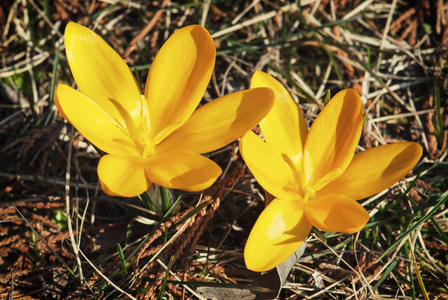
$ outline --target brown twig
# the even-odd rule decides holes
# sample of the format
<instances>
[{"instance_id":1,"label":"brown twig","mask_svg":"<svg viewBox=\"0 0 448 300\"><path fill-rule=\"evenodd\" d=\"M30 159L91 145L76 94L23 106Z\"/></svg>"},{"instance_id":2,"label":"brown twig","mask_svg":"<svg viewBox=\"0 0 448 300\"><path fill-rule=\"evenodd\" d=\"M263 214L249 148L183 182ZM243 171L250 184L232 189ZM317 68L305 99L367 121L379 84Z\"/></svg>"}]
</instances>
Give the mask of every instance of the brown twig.
<instances>
[{"instance_id":1,"label":"brown twig","mask_svg":"<svg viewBox=\"0 0 448 300\"><path fill-rule=\"evenodd\" d=\"M138 35L133 38L130 43L128 48L126 50L123 55L123 60L128 61L130 55L136 48L137 43L145 37L154 27L157 23L158 21L161 17L168 3L168 0L165 0L162 4L160 9L156 12L148 24L140 31Z\"/></svg>"}]
</instances>

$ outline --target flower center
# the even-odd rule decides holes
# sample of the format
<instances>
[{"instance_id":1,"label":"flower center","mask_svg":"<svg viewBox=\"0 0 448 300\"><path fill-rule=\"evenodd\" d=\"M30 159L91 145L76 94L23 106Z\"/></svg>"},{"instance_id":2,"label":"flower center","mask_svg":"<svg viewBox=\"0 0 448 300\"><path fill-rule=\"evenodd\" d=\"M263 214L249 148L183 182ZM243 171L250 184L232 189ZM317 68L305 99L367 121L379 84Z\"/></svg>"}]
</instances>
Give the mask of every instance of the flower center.
<instances>
[{"instance_id":1,"label":"flower center","mask_svg":"<svg viewBox=\"0 0 448 300\"><path fill-rule=\"evenodd\" d=\"M342 170L340 168L336 168L330 171L320 178L316 178L313 171L311 159L308 152L305 152L305 163L304 167L305 178L304 193L304 197L305 201L312 200L315 196L316 192L323 188L324 186L337 179L342 174Z\"/></svg>"},{"instance_id":2,"label":"flower center","mask_svg":"<svg viewBox=\"0 0 448 300\"><path fill-rule=\"evenodd\" d=\"M154 148L154 144L152 140L149 135L149 131L147 130L143 130L139 144L139 145L141 149L142 157L147 158L149 157L155 153Z\"/></svg>"},{"instance_id":3,"label":"flower center","mask_svg":"<svg viewBox=\"0 0 448 300\"><path fill-rule=\"evenodd\" d=\"M147 158L155 153L154 148L155 144L151 136L150 131L150 122L147 108L146 103L146 99L144 95L141 95L140 104L141 102L140 121L140 126L131 134L134 140L141 150L141 153L144 158Z\"/></svg>"}]
</instances>

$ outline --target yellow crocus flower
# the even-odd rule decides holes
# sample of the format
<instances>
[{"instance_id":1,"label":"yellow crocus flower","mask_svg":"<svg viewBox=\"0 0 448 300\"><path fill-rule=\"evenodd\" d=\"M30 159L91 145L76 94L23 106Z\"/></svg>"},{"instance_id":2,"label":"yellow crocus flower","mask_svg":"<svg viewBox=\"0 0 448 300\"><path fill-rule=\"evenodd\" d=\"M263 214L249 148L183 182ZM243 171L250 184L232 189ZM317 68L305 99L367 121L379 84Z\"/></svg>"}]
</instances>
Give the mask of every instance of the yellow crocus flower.
<instances>
[{"instance_id":1,"label":"yellow crocus flower","mask_svg":"<svg viewBox=\"0 0 448 300\"><path fill-rule=\"evenodd\" d=\"M275 198L263 211L253 227L244 250L244 257L247 268L256 271L264 271L274 268L295 252L308 236L313 226L325 232L355 233L362 229L369 219L369 213L356 201L377 193L394 184L411 171L421 157L422 149L418 144L411 142L402 142L372 148L354 155L361 133L364 113L362 101L356 91L347 89L336 94L328 103L317 117L309 130L300 110L287 91L281 84L268 74L257 70L252 79L251 88L268 87L274 91L276 100L271 111L259 124L263 135L264 141L251 131L244 135L240 142L240 150L247 165L261 186Z\"/></svg>"},{"instance_id":2,"label":"yellow crocus flower","mask_svg":"<svg viewBox=\"0 0 448 300\"><path fill-rule=\"evenodd\" d=\"M89 141L108 154L99 159L98 174L103 189L107 194L128 197L136 196L144 192L154 183L164 187L189 191L200 191L212 185L222 171L218 165L200 154L216 150L233 141L252 128L268 113L274 102L273 92L268 88L241 91L224 96L197 108L206 90L214 68L216 52L215 44L209 33L199 25L188 26L178 30L162 46L151 66L143 94L127 64L105 41L92 31L71 21L65 29L65 45L68 62L79 91L60 83L55 90L55 102L61 114Z\"/></svg>"}]
</instances>

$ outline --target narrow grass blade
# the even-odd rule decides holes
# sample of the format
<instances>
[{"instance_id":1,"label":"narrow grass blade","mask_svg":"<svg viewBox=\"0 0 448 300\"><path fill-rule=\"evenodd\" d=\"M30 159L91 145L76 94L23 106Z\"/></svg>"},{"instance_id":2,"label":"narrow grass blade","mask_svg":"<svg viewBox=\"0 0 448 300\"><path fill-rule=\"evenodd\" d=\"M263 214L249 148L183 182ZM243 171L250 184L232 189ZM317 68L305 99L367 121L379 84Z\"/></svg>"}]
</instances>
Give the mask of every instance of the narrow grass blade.
<instances>
[{"instance_id":1,"label":"narrow grass blade","mask_svg":"<svg viewBox=\"0 0 448 300\"><path fill-rule=\"evenodd\" d=\"M175 257L171 256L169 263L167 267L166 273L165 277L162 282L158 296L157 300L162 300L163 296L163 293L165 289L169 275L170 271L174 258Z\"/></svg>"},{"instance_id":2,"label":"narrow grass blade","mask_svg":"<svg viewBox=\"0 0 448 300\"><path fill-rule=\"evenodd\" d=\"M52 76L51 81L50 88L49 107L52 107L54 104L54 98L55 90L57 83L57 70L59 65L60 57L60 50L61 46L59 45L58 45L55 56L54 64L52 72ZM45 119L44 124L45 126L51 124L53 120L53 116L54 116L53 110L49 110L48 114Z\"/></svg>"},{"instance_id":3,"label":"narrow grass blade","mask_svg":"<svg viewBox=\"0 0 448 300\"><path fill-rule=\"evenodd\" d=\"M161 201L162 207L162 212L164 215L170 210L171 204L167 190L165 187L160 186L159 190L160 192Z\"/></svg>"},{"instance_id":4,"label":"narrow grass blade","mask_svg":"<svg viewBox=\"0 0 448 300\"><path fill-rule=\"evenodd\" d=\"M26 222L29 227L34 233L46 246L55 256L58 261L62 263L71 275L76 278L77 276L74 272L65 262L59 255L59 254L54 251L50 246L37 232L31 225L28 221L18 209L15 205L11 203L11 204L24 221Z\"/></svg>"},{"instance_id":5,"label":"narrow grass blade","mask_svg":"<svg viewBox=\"0 0 448 300\"><path fill-rule=\"evenodd\" d=\"M441 113L441 109L440 102L441 104L440 93L440 88L436 78L435 80L434 78L434 89L435 91L434 100L436 108L435 111L436 117L436 121L434 133L436 136L440 145L443 141L443 133L444 129L442 117Z\"/></svg>"},{"instance_id":6,"label":"narrow grass blade","mask_svg":"<svg viewBox=\"0 0 448 300\"><path fill-rule=\"evenodd\" d=\"M385 271L381 277L375 285L372 290L373 291L375 291L384 281L389 275L392 271L398 264L400 260L397 258L394 259L394 260Z\"/></svg>"},{"instance_id":7,"label":"narrow grass blade","mask_svg":"<svg viewBox=\"0 0 448 300\"><path fill-rule=\"evenodd\" d=\"M444 204L447 202L448 198L448 191L447 191L443 194L442 194L438 200L436 205L432 207L432 208L428 213L412 226L401 235L383 254L377 259L375 263L379 262L382 259L396 248L401 242L404 238L405 238L413 231L433 216L438 209Z\"/></svg>"},{"instance_id":8,"label":"narrow grass blade","mask_svg":"<svg viewBox=\"0 0 448 300\"><path fill-rule=\"evenodd\" d=\"M186 221L201 210L205 207L212 203L212 200L208 200L210 201L206 201L191 211L191 212L187 214L183 217L178 220L175 224L175 226L179 226L178 225L183 223Z\"/></svg>"},{"instance_id":9,"label":"narrow grass blade","mask_svg":"<svg viewBox=\"0 0 448 300\"><path fill-rule=\"evenodd\" d=\"M414 261L414 267L416 271L418 282L422 293L425 300L429 300L430 299L426 290L421 274L419 269L416 263Z\"/></svg>"},{"instance_id":10,"label":"narrow grass blade","mask_svg":"<svg viewBox=\"0 0 448 300\"><path fill-rule=\"evenodd\" d=\"M122 276L125 277L127 276L127 266L123 251L121 246L118 242L117 245L117 250L121 261L122 267L122 272L123 270Z\"/></svg>"},{"instance_id":11,"label":"narrow grass blade","mask_svg":"<svg viewBox=\"0 0 448 300\"><path fill-rule=\"evenodd\" d=\"M155 212L156 212L156 209L150 197L147 192L145 192L138 196L138 197L144 204L146 207L147 208Z\"/></svg>"}]
</instances>

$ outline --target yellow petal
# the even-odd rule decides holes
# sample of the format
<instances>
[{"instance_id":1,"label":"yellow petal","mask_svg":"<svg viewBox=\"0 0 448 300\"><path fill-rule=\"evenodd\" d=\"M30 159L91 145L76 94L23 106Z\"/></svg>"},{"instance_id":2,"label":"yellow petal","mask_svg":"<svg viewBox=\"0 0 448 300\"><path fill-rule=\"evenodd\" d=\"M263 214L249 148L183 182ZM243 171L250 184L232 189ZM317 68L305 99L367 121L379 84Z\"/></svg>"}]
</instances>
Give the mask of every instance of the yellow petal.
<instances>
[{"instance_id":1,"label":"yellow petal","mask_svg":"<svg viewBox=\"0 0 448 300\"><path fill-rule=\"evenodd\" d=\"M113 196L132 197L138 196L147 190L151 186L151 182L145 174L145 168L144 170L145 161L142 157L136 156L128 156L106 155L100 159L98 166L98 174L102 188L105 193Z\"/></svg>"},{"instance_id":2,"label":"yellow petal","mask_svg":"<svg viewBox=\"0 0 448 300\"><path fill-rule=\"evenodd\" d=\"M306 203L304 209L306 217L311 225L325 232L341 232L350 234L360 231L365 225L369 219L369 215L365 209L356 201L339 194L329 194L316 198L312 199Z\"/></svg>"},{"instance_id":3,"label":"yellow petal","mask_svg":"<svg viewBox=\"0 0 448 300\"><path fill-rule=\"evenodd\" d=\"M211 186L221 174L222 170L217 164L205 157L192 151L180 149L176 149L171 151L150 157L148 162L145 167L146 173L152 182L164 187L194 192L203 190Z\"/></svg>"},{"instance_id":4,"label":"yellow petal","mask_svg":"<svg viewBox=\"0 0 448 300\"><path fill-rule=\"evenodd\" d=\"M70 21L65 30L65 43L67 58L73 75L80 92L97 103L105 111L114 119L119 123L132 129L140 127L142 121L141 114L144 107L141 102L141 93L133 75L127 65L122 59L105 41L92 31L85 27Z\"/></svg>"},{"instance_id":5,"label":"yellow petal","mask_svg":"<svg viewBox=\"0 0 448 300\"><path fill-rule=\"evenodd\" d=\"M298 183L293 170L283 159L281 155L274 150L271 145L264 142L253 132L249 130L242 138L240 142L240 151L242 156L250 170L261 186L272 195L278 198L289 200L297 199L300 194L299 184Z\"/></svg>"},{"instance_id":6,"label":"yellow petal","mask_svg":"<svg viewBox=\"0 0 448 300\"><path fill-rule=\"evenodd\" d=\"M79 92L68 86L60 83L55 90L55 103L62 115L85 137L92 143L100 149L110 154L125 155L140 155L139 150L129 135L126 129L122 128L105 110L96 103Z\"/></svg>"},{"instance_id":7,"label":"yellow petal","mask_svg":"<svg viewBox=\"0 0 448 300\"><path fill-rule=\"evenodd\" d=\"M183 126L173 133L157 147L156 151L167 152L169 149L178 148L188 149L198 153L204 153L216 150L232 142L254 127L269 111L274 101L274 96L271 90L267 88L258 88L236 92L212 101L202 106L196 110L187 122Z\"/></svg>"},{"instance_id":8,"label":"yellow petal","mask_svg":"<svg viewBox=\"0 0 448 300\"><path fill-rule=\"evenodd\" d=\"M251 88L262 87L269 87L275 92L275 102L273 107L264 119L259 124L266 142L271 145L276 152L282 154L289 156L294 163L301 163L303 145L308 131L308 127L301 111L288 92L278 81L271 76L261 71L256 71L252 77Z\"/></svg>"},{"instance_id":9,"label":"yellow petal","mask_svg":"<svg viewBox=\"0 0 448 300\"><path fill-rule=\"evenodd\" d=\"M54 102L59 112L64 119L71 123L69 119L61 106L59 97L62 97L62 102L65 96L64 91L63 91L67 86L63 84L58 84L55 89L55 93L54 98L55 96ZM68 95L69 94L72 92L68 91ZM68 98L65 100L69 100L69 98ZM75 96L76 98L78 97L76 96Z\"/></svg>"},{"instance_id":10,"label":"yellow petal","mask_svg":"<svg viewBox=\"0 0 448 300\"><path fill-rule=\"evenodd\" d=\"M341 177L331 183L318 192L316 196L328 193L337 193L342 194L352 199L358 200L375 194L389 187L401 179L411 171L421 157L422 149L420 145L410 142L402 142L373 148L367 150L356 154L350 164Z\"/></svg>"},{"instance_id":11,"label":"yellow petal","mask_svg":"<svg viewBox=\"0 0 448 300\"><path fill-rule=\"evenodd\" d=\"M148 76L145 89L145 96L149 104L151 128L155 143L159 142L171 132L186 122L198 105L204 94L212 74L215 61L216 49L213 40L208 32L202 27L198 25L191 25L178 30L167 40L160 50L151 66Z\"/></svg>"},{"instance_id":12,"label":"yellow petal","mask_svg":"<svg viewBox=\"0 0 448 300\"><path fill-rule=\"evenodd\" d=\"M346 89L336 94L323 109L312 124L305 143L304 164L305 175L308 181L323 179L327 175L326 180L334 179L344 171L352 159L361 134L364 109L362 102L356 91L351 89Z\"/></svg>"},{"instance_id":13,"label":"yellow petal","mask_svg":"<svg viewBox=\"0 0 448 300\"><path fill-rule=\"evenodd\" d=\"M307 237L312 227L303 214L303 201L291 201L274 199L263 211L257 220L250 234L244 250L244 257L247 268L254 271L261 272L274 268L285 260L297 250Z\"/></svg>"}]
</instances>

